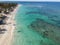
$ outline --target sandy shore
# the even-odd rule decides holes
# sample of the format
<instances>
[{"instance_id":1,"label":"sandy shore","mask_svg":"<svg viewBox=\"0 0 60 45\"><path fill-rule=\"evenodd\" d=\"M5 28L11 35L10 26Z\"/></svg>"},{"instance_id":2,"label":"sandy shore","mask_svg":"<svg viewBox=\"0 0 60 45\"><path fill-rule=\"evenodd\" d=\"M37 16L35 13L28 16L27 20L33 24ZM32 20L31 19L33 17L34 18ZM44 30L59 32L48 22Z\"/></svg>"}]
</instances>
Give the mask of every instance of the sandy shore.
<instances>
[{"instance_id":1,"label":"sandy shore","mask_svg":"<svg viewBox=\"0 0 60 45\"><path fill-rule=\"evenodd\" d=\"M15 24L15 20L14 19L17 11L20 6L19 4L16 8L11 14L7 15L9 18L7 21L6 19L7 25L4 25L7 30L5 33L5 35L4 33L0 39L0 45L12 45L12 40L14 36L13 37L14 34L13 33L15 29L15 25L13 24Z\"/></svg>"}]
</instances>

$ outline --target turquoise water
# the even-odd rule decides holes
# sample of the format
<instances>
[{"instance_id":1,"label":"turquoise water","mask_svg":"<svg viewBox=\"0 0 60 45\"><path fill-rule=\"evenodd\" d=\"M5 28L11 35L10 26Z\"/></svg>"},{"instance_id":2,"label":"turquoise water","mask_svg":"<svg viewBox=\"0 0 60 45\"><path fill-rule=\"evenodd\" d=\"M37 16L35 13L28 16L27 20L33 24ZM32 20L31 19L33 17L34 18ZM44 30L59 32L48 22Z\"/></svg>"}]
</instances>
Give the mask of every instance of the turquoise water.
<instances>
[{"instance_id":1,"label":"turquoise water","mask_svg":"<svg viewBox=\"0 0 60 45\"><path fill-rule=\"evenodd\" d=\"M20 7L17 14L16 15L16 28L14 38L14 45L59 45L57 44L52 40L47 38L45 38L40 34L38 32L34 31L34 29L29 28L29 26L32 22L36 20L36 18L38 18L45 21L46 22L53 24L57 24L55 22L50 20L50 18L49 18L43 14L38 13L40 14L34 12L38 12L39 11L38 8L31 7L29 6L24 6L24 5ZM27 12L28 12L28 13L27 14ZM32 14L32 12L33 12L33 13ZM42 28L42 30L43 30L43 29Z\"/></svg>"}]
</instances>

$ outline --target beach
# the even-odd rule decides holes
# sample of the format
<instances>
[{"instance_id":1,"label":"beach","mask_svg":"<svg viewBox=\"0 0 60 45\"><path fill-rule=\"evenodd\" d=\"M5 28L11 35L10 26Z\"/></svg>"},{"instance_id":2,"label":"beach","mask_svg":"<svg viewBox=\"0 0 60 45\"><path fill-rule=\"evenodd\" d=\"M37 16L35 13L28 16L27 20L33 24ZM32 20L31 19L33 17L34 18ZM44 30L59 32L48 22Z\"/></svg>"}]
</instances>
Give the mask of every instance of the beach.
<instances>
[{"instance_id":1,"label":"beach","mask_svg":"<svg viewBox=\"0 0 60 45\"><path fill-rule=\"evenodd\" d=\"M34 2L19 2L19 4L17 3L0 3L0 45L60 45L60 6L59 5L60 3L56 3L54 2L55 3L48 2L50 3L44 2L46 3L42 2L38 2L40 3Z\"/></svg>"},{"instance_id":2,"label":"beach","mask_svg":"<svg viewBox=\"0 0 60 45\"><path fill-rule=\"evenodd\" d=\"M6 30L5 35L4 33L0 39L0 45L12 45L12 40L14 36L12 35L14 35L14 31L16 26L15 25L15 19L14 21L16 13L20 5L16 5L18 6L14 9L15 10L6 16L9 17L6 21L7 24L5 25L4 26L7 31ZM2 26L2 28L3 28L3 27Z\"/></svg>"}]
</instances>

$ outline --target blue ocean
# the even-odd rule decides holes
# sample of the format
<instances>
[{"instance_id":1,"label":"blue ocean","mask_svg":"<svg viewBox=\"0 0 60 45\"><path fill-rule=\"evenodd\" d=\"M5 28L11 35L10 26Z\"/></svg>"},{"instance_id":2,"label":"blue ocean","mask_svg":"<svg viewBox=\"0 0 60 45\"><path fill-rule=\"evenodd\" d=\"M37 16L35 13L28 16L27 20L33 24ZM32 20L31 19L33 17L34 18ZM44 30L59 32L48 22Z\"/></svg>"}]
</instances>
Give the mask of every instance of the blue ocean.
<instances>
[{"instance_id":1,"label":"blue ocean","mask_svg":"<svg viewBox=\"0 0 60 45\"><path fill-rule=\"evenodd\" d=\"M19 4L23 5L21 6L20 6L15 18L16 22L16 30L14 32L14 41L13 45L60 45L60 2L19 2Z\"/></svg>"}]
</instances>

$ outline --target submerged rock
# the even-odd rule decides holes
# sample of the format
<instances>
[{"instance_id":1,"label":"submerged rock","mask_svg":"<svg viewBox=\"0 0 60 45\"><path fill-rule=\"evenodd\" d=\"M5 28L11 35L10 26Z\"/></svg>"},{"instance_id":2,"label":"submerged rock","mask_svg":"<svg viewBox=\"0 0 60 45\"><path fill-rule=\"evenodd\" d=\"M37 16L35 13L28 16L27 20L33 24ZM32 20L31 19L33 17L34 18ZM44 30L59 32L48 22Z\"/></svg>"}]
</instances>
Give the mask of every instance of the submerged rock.
<instances>
[{"instance_id":1,"label":"submerged rock","mask_svg":"<svg viewBox=\"0 0 60 45\"><path fill-rule=\"evenodd\" d=\"M18 33L22 31L17 31Z\"/></svg>"},{"instance_id":2,"label":"submerged rock","mask_svg":"<svg viewBox=\"0 0 60 45\"><path fill-rule=\"evenodd\" d=\"M55 41L55 42L60 44L59 42L60 42L60 38L59 39L59 40L56 40L56 37L60 37L60 36L59 33L60 35L60 27L46 22L45 21L38 18L39 19L37 19L30 24L29 27L40 34L42 34L40 35L44 38L50 39L54 41Z\"/></svg>"}]
</instances>

